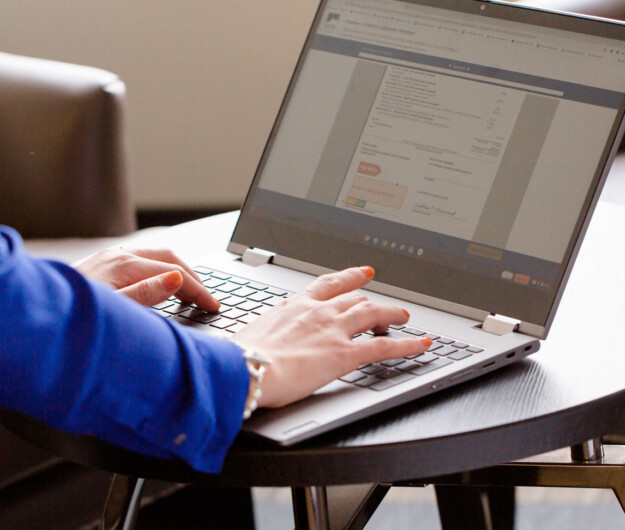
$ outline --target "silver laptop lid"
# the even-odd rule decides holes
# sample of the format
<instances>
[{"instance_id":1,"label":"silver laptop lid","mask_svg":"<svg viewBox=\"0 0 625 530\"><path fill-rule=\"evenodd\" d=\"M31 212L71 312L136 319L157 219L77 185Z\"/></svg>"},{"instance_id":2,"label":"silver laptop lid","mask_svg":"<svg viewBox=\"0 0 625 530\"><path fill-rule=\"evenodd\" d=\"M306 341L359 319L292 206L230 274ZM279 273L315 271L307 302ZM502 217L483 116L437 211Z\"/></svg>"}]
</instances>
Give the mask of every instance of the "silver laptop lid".
<instances>
[{"instance_id":1,"label":"silver laptop lid","mask_svg":"<svg viewBox=\"0 0 625 530\"><path fill-rule=\"evenodd\" d=\"M540 337L546 334L619 139L625 101L625 27L620 24L490 2L472 1L326 0L321 5L236 228L229 250L240 252L249 247L265 249L289 266L307 265L310 271L368 264L377 268L377 290L473 318L496 313L522 321L521 330Z\"/></svg>"}]
</instances>

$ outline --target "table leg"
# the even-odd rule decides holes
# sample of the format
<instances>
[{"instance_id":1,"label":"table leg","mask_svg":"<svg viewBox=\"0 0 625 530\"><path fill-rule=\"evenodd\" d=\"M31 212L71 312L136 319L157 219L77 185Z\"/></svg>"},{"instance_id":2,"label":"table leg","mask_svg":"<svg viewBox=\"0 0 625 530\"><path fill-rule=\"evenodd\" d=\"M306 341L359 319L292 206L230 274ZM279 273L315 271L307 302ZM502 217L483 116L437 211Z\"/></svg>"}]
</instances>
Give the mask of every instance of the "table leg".
<instances>
[{"instance_id":1,"label":"table leg","mask_svg":"<svg viewBox=\"0 0 625 530\"><path fill-rule=\"evenodd\" d=\"M501 487L457 486L437 485L435 487L442 530L510 530L514 528L514 518L515 508L514 487Z\"/></svg>"},{"instance_id":2,"label":"table leg","mask_svg":"<svg viewBox=\"0 0 625 530\"><path fill-rule=\"evenodd\" d=\"M312 486L303 488L292 488L292 495L295 529L298 530L330 530L329 515L328 509L326 488L322 486Z\"/></svg>"},{"instance_id":3,"label":"table leg","mask_svg":"<svg viewBox=\"0 0 625 530\"><path fill-rule=\"evenodd\" d=\"M145 482L143 478L132 477L121 475L115 475L111 484L100 526L100 530L134 530L138 515Z\"/></svg>"},{"instance_id":4,"label":"table leg","mask_svg":"<svg viewBox=\"0 0 625 530\"><path fill-rule=\"evenodd\" d=\"M592 462L600 460L604 458L605 454L602 439L600 438L595 438L573 446L571 446L571 457L573 461L580 462Z\"/></svg>"},{"instance_id":5,"label":"table leg","mask_svg":"<svg viewBox=\"0 0 625 530\"><path fill-rule=\"evenodd\" d=\"M503 503L502 519L513 517L513 511L504 507L513 503L513 496L507 499L492 500L490 494L492 488L511 488L512 485L530 487L567 487L612 489L624 512L625 510L625 446L617 445L609 445L603 446L593 439L574 449L568 448L558 450L517 461L486 468L451 475L434 477L396 483L395 486L408 487L426 484L435 484L441 512L441 520L450 513L449 525L454 523L453 514L465 509L459 507L463 496L471 495L461 487L486 487L489 491L489 502L492 513L497 503ZM477 507L482 501L473 493L473 499L469 499L471 506L466 509L479 514ZM442 525L444 529L462 528ZM498 528L493 517L493 528ZM478 515L478 519L485 520L483 516ZM460 516L456 516L456 521L461 521ZM482 525L475 528L489 528Z\"/></svg>"},{"instance_id":6,"label":"table leg","mask_svg":"<svg viewBox=\"0 0 625 530\"><path fill-rule=\"evenodd\" d=\"M390 485L380 484L361 484L357 485L345 485L322 487L300 488L293 488L292 492L295 523L295 529L321 529L362 530L366 525L390 489Z\"/></svg>"}]
</instances>

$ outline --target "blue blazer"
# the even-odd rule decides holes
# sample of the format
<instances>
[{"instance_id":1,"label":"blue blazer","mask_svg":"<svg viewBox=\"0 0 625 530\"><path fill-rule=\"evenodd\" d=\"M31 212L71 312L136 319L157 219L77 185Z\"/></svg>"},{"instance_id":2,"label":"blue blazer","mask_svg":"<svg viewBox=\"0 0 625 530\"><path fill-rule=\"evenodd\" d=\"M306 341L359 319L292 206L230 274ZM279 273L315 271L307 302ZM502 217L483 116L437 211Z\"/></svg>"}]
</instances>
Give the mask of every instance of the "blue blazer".
<instances>
[{"instance_id":1,"label":"blue blazer","mask_svg":"<svg viewBox=\"0 0 625 530\"><path fill-rule=\"evenodd\" d=\"M219 472L226 452L240 428L249 382L249 377L241 349L230 341L210 337L162 318L105 285L89 281L73 268L61 263L33 258L24 251L21 236L11 228L0 226L0 297L2 313L0 320L0 406L30 415L54 427L73 433L90 435L139 453L164 458L182 458L199 471Z\"/></svg>"}]
</instances>

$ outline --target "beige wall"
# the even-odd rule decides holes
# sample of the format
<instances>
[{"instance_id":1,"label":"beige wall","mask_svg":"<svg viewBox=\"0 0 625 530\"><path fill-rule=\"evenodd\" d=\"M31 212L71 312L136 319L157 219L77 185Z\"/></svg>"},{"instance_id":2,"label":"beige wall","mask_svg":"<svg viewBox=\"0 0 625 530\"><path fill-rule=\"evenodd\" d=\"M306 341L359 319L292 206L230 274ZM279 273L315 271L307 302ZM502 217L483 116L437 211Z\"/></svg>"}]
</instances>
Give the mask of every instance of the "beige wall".
<instances>
[{"instance_id":1,"label":"beige wall","mask_svg":"<svg viewBox=\"0 0 625 530\"><path fill-rule=\"evenodd\" d=\"M129 96L128 119L135 197L138 207L205 207L238 205L244 197L317 5L317 0L82 0L0 0L0 50L15 53L97 66L117 73L127 84Z\"/></svg>"}]
</instances>

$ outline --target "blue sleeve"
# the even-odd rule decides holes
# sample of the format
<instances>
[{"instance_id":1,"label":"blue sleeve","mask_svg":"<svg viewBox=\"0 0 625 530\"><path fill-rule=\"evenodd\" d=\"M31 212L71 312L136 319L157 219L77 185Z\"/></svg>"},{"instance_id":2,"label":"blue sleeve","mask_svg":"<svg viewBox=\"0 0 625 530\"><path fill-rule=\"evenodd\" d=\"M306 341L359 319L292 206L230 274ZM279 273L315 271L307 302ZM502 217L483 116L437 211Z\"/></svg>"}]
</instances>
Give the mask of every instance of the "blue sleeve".
<instances>
[{"instance_id":1,"label":"blue sleeve","mask_svg":"<svg viewBox=\"0 0 625 530\"><path fill-rule=\"evenodd\" d=\"M139 453L165 458L182 458L202 472L219 472L225 455L240 427L250 378L240 349L230 341L210 337L166 320L101 284L88 281L74 269L63 264L32 258L23 250L20 236L10 228L0 226L0 297L3 313L0 319L0 406L36 417L48 425L73 433L88 434Z\"/></svg>"}]
</instances>

